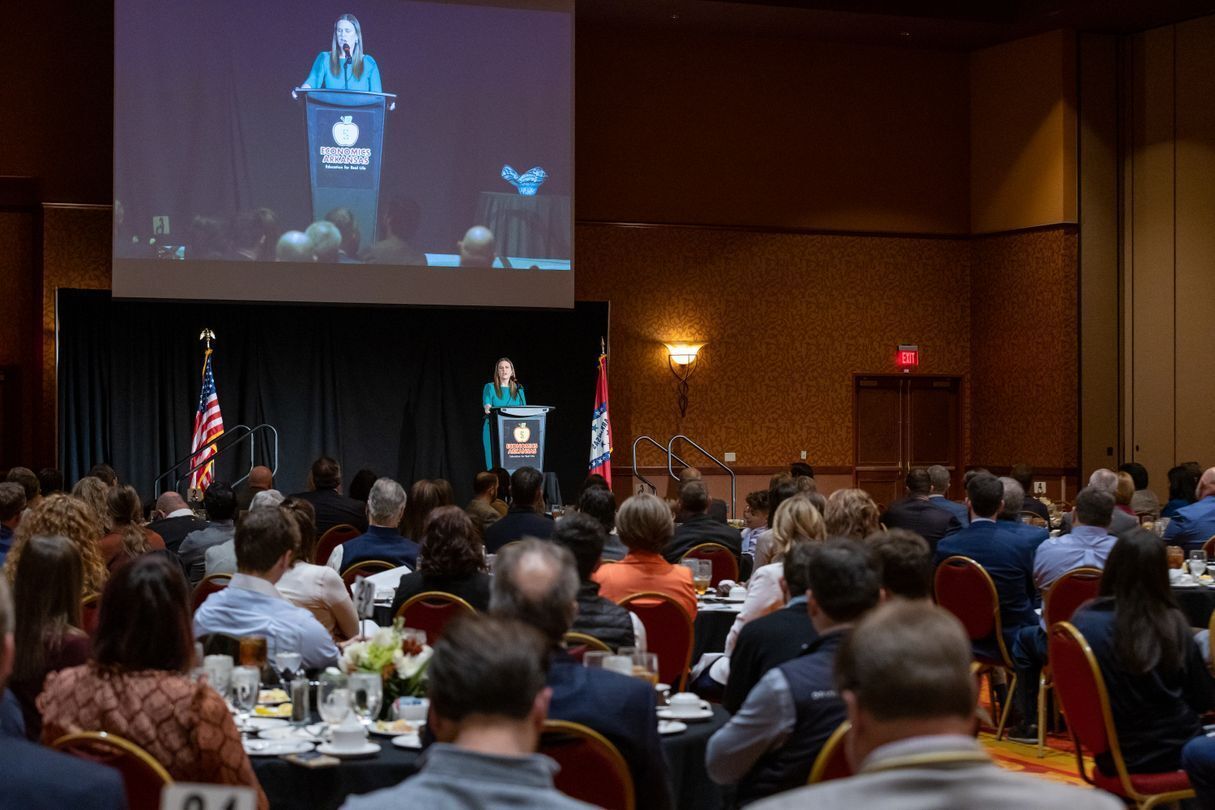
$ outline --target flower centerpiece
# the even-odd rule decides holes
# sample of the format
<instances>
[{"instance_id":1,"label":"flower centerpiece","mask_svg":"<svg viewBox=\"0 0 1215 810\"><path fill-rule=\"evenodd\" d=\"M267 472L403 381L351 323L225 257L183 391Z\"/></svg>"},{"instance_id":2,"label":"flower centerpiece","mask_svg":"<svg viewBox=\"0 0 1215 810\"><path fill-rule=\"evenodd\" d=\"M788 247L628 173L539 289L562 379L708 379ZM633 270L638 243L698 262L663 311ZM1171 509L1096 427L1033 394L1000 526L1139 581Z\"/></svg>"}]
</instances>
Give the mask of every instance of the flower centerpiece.
<instances>
[{"instance_id":1,"label":"flower centerpiece","mask_svg":"<svg viewBox=\"0 0 1215 810\"><path fill-rule=\"evenodd\" d=\"M402 620L398 618L390 628L380 628L370 638L352 642L345 647L341 662L343 671L348 675L357 672L374 672L382 677L384 698L381 710L381 718L390 718L391 707L397 698L404 696L424 696L426 691L426 672L433 650L425 642L425 632L403 627Z\"/></svg>"}]
</instances>

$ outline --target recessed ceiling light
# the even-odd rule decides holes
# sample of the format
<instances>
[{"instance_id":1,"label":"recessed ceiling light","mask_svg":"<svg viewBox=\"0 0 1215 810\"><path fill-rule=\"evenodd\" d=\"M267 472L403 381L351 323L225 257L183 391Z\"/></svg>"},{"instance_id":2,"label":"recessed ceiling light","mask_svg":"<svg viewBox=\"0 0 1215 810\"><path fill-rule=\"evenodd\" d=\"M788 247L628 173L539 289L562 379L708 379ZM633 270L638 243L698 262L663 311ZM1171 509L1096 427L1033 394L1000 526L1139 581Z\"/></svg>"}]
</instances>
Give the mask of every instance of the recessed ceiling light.
<instances>
[{"instance_id":1,"label":"recessed ceiling light","mask_svg":"<svg viewBox=\"0 0 1215 810\"><path fill-rule=\"evenodd\" d=\"M909 38L912 36L911 32L907 31L900 31L899 34L900 37Z\"/></svg>"}]
</instances>

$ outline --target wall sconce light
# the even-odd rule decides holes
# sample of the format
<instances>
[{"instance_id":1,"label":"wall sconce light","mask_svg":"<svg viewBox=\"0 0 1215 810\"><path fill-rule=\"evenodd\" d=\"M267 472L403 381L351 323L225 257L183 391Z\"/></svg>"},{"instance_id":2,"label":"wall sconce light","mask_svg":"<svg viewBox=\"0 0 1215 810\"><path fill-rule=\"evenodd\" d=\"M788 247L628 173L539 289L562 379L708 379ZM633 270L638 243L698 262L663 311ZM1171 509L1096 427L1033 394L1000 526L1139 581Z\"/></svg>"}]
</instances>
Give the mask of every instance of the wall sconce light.
<instances>
[{"instance_id":1,"label":"wall sconce light","mask_svg":"<svg viewBox=\"0 0 1215 810\"><path fill-rule=\"evenodd\" d=\"M664 343L667 350L669 367L678 381L678 405L681 418L685 416L689 402L688 395L689 387L687 381L695 368L698 352L706 343L675 342L677 343Z\"/></svg>"}]
</instances>

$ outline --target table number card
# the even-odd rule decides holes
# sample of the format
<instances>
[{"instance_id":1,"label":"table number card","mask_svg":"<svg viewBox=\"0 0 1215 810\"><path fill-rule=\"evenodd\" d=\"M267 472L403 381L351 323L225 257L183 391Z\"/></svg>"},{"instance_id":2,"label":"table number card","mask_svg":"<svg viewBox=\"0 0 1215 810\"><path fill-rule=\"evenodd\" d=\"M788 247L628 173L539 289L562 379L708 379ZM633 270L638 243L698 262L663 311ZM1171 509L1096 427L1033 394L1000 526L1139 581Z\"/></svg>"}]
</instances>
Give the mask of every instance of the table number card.
<instances>
[{"instance_id":1,"label":"table number card","mask_svg":"<svg viewBox=\"0 0 1215 810\"><path fill-rule=\"evenodd\" d=\"M256 792L250 787L209 784L175 783L166 787L162 793L160 810L256 810Z\"/></svg>"}]
</instances>

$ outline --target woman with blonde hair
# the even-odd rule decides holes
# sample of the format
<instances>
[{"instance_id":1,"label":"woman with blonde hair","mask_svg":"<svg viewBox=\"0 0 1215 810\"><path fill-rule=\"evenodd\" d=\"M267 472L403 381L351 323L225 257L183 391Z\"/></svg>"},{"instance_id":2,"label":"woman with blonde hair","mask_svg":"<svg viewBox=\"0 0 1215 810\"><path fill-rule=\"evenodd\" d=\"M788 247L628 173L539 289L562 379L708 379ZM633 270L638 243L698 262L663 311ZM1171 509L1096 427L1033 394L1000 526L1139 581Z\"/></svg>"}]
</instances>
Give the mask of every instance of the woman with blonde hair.
<instances>
[{"instance_id":1,"label":"woman with blonde hair","mask_svg":"<svg viewBox=\"0 0 1215 810\"><path fill-rule=\"evenodd\" d=\"M107 495L111 487L99 478L92 476L87 476L76 483L71 492L72 496L80 500L94 511L96 516L96 521L104 535L109 533L112 528L107 502Z\"/></svg>"},{"instance_id":2,"label":"woman with blonde hair","mask_svg":"<svg viewBox=\"0 0 1215 810\"><path fill-rule=\"evenodd\" d=\"M140 555L155 550L165 550L164 539L157 533L146 528L142 521L142 506L136 490L130 484L111 487L107 494L107 512L113 529L99 541L99 547L108 569L112 571L116 567Z\"/></svg>"},{"instance_id":3,"label":"woman with blonde hair","mask_svg":"<svg viewBox=\"0 0 1215 810\"><path fill-rule=\"evenodd\" d=\"M827 500L824 516L827 534L832 537L843 537L859 541L879 530L880 526L878 507L868 493L860 489L841 489L831 493Z\"/></svg>"},{"instance_id":4,"label":"woman with blonde hair","mask_svg":"<svg viewBox=\"0 0 1215 810\"><path fill-rule=\"evenodd\" d=\"M102 532L93 509L76 497L56 493L46 498L41 505L22 520L15 533L13 545L5 561L5 573L11 584L14 580L24 547L34 535L61 535L73 543L80 551L83 567L81 597L101 592L107 578L107 569L99 545Z\"/></svg>"}]
</instances>

